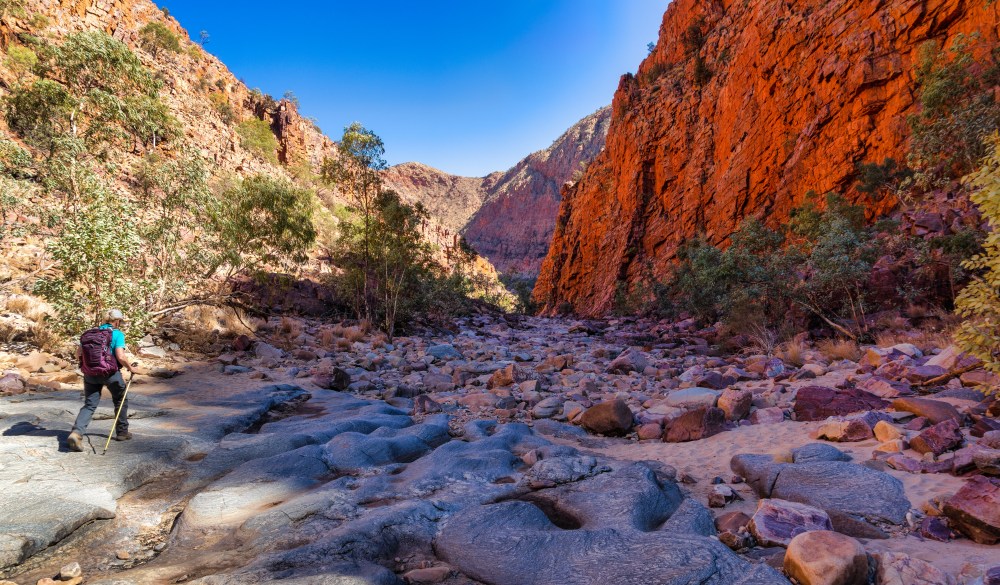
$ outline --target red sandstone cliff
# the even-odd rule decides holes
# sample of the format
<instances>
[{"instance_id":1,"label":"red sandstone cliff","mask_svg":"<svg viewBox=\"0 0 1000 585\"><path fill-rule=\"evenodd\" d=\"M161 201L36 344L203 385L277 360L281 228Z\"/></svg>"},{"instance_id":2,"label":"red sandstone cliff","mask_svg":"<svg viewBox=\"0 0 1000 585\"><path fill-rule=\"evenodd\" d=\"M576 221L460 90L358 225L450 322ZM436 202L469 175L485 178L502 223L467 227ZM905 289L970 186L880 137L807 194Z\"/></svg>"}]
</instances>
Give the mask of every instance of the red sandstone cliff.
<instances>
[{"instance_id":1,"label":"red sandstone cliff","mask_svg":"<svg viewBox=\"0 0 1000 585\"><path fill-rule=\"evenodd\" d=\"M785 220L807 191L840 191L851 201L865 204L871 217L889 211L894 201L869 198L854 189L856 163L903 157L908 134L907 117L914 109L913 64L920 45L931 38L948 44L957 34L976 32L989 42L997 42L1000 4L958 0L802 0L788 3L769 0L675 0L665 13L657 45L634 75L623 75L612 104L613 116L605 148L578 183L565 190L553 239L534 293L550 312L569 304L579 314L600 314L610 307L617 283L665 277L679 243L702 232L712 243L724 243L743 218L754 215L774 224Z\"/></svg>"}]
</instances>

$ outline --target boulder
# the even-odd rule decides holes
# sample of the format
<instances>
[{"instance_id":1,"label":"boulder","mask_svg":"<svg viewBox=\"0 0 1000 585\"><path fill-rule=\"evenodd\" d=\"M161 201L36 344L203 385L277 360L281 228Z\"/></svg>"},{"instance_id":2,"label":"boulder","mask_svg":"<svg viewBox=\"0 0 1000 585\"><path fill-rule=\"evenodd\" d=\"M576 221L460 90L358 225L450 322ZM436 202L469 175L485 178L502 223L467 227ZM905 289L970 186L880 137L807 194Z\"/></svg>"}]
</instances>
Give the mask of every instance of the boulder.
<instances>
[{"instance_id":1,"label":"boulder","mask_svg":"<svg viewBox=\"0 0 1000 585\"><path fill-rule=\"evenodd\" d=\"M953 496L946 501L943 509L946 516L951 520L953 527L977 543L991 545L1000 543L1000 479L993 479L982 476L974 476Z\"/></svg>"},{"instance_id":2,"label":"boulder","mask_svg":"<svg viewBox=\"0 0 1000 585\"><path fill-rule=\"evenodd\" d=\"M912 383L921 383L926 381L943 375L947 373L945 369L939 366L934 366L924 365L922 366L914 366L907 368L904 376L906 380Z\"/></svg>"},{"instance_id":3,"label":"boulder","mask_svg":"<svg viewBox=\"0 0 1000 585\"><path fill-rule=\"evenodd\" d=\"M738 533L741 529L745 529L749 524L751 517L744 512L736 511L725 513L716 518L714 523L717 531L721 533L725 532Z\"/></svg>"},{"instance_id":4,"label":"boulder","mask_svg":"<svg viewBox=\"0 0 1000 585\"><path fill-rule=\"evenodd\" d=\"M437 361L445 361L462 359L462 354L450 344L441 344L437 345L431 346L426 350L427 355L432 356Z\"/></svg>"},{"instance_id":5,"label":"boulder","mask_svg":"<svg viewBox=\"0 0 1000 585\"><path fill-rule=\"evenodd\" d=\"M787 547L795 536L807 532L817 530L832 530L832 524L828 515L822 510L804 504L778 499L761 499L748 527L750 531L761 546L780 546Z\"/></svg>"},{"instance_id":6,"label":"boulder","mask_svg":"<svg viewBox=\"0 0 1000 585\"><path fill-rule=\"evenodd\" d=\"M724 390L718 398L717 406L722 410L727 421L738 421L744 418L749 414L752 403L753 395L751 391L744 389L736 389L733 388Z\"/></svg>"},{"instance_id":7,"label":"boulder","mask_svg":"<svg viewBox=\"0 0 1000 585\"><path fill-rule=\"evenodd\" d=\"M862 390L884 399L892 399L902 395L911 394L912 392L910 384L906 382L894 381L877 376L872 377L857 385Z\"/></svg>"},{"instance_id":8,"label":"boulder","mask_svg":"<svg viewBox=\"0 0 1000 585\"><path fill-rule=\"evenodd\" d=\"M954 369L963 354L960 349L953 345L949 345L939 353L928 359L925 365L942 367L947 370Z\"/></svg>"},{"instance_id":9,"label":"boulder","mask_svg":"<svg viewBox=\"0 0 1000 585\"><path fill-rule=\"evenodd\" d=\"M799 389L796 394L794 409L795 419L799 421L820 421L832 416L842 416L853 413L870 410L878 410L888 406L889 403L874 395L855 388L850 388L841 390L817 386L808 386Z\"/></svg>"},{"instance_id":10,"label":"boulder","mask_svg":"<svg viewBox=\"0 0 1000 585\"><path fill-rule=\"evenodd\" d=\"M1000 431L989 431L984 433L978 442L980 446L991 449L1000 449Z\"/></svg>"},{"instance_id":11,"label":"boulder","mask_svg":"<svg viewBox=\"0 0 1000 585\"><path fill-rule=\"evenodd\" d=\"M947 518L938 516L927 516L922 521L920 527L920 536L941 542L948 542L955 536L948 524Z\"/></svg>"},{"instance_id":12,"label":"boulder","mask_svg":"<svg viewBox=\"0 0 1000 585\"><path fill-rule=\"evenodd\" d=\"M872 429L864 421L857 419L849 420L832 420L823 424L816 432L816 438L837 442L854 442L867 440L873 437Z\"/></svg>"},{"instance_id":13,"label":"boulder","mask_svg":"<svg viewBox=\"0 0 1000 585\"><path fill-rule=\"evenodd\" d=\"M905 496L902 483L889 474L852 463L840 461L816 461L782 466L779 471L768 496L803 503L825 510L830 516L838 530L844 532L840 527L841 519L846 523L851 519L875 522L887 522L898 525L904 522L906 513L910 508L910 503Z\"/></svg>"},{"instance_id":14,"label":"boulder","mask_svg":"<svg viewBox=\"0 0 1000 585\"><path fill-rule=\"evenodd\" d=\"M901 431L891 424L885 421L878 421L874 427L873 431L875 438L882 442L892 441L902 439L903 435Z\"/></svg>"},{"instance_id":15,"label":"boulder","mask_svg":"<svg viewBox=\"0 0 1000 585\"><path fill-rule=\"evenodd\" d=\"M804 463L820 461L851 461L850 455L830 445L822 443L811 443L791 450L793 463Z\"/></svg>"},{"instance_id":16,"label":"boulder","mask_svg":"<svg viewBox=\"0 0 1000 585\"><path fill-rule=\"evenodd\" d=\"M613 374L626 374L630 372L643 372L648 365L648 359L640 352L633 349L628 349L624 351L609 364L606 371Z\"/></svg>"},{"instance_id":17,"label":"boulder","mask_svg":"<svg viewBox=\"0 0 1000 585\"><path fill-rule=\"evenodd\" d=\"M835 532L823 530L801 533L794 537L788 545L783 564L785 573L801 585L866 585L868 573L868 558L862 545L854 538Z\"/></svg>"},{"instance_id":18,"label":"boulder","mask_svg":"<svg viewBox=\"0 0 1000 585\"><path fill-rule=\"evenodd\" d=\"M980 369L967 372L960 375L960 380L964 386L978 386L997 387L1000 383L1000 376L988 371Z\"/></svg>"},{"instance_id":19,"label":"boulder","mask_svg":"<svg viewBox=\"0 0 1000 585\"><path fill-rule=\"evenodd\" d=\"M962 417L952 405L945 402L925 398L905 397L895 399L892 403L892 407L897 411L903 411L912 413L920 417L924 417L933 424L937 424L950 419L961 423Z\"/></svg>"},{"instance_id":20,"label":"boulder","mask_svg":"<svg viewBox=\"0 0 1000 585\"><path fill-rule=\"evenodd\" d=\"M702 407L686 413L670 421L663 435L663 442L684 442L698 440L712 436L724 430L725 418L722 409L707 407Z\"/></svg>"},{"instance_id":21,"label":"boulder","mask_svg":"<svg viewBox=\"0 0 1000 585\"><path fill-rule=\"evenodd\" d=\"M592 433L615 436L623 435L632 429L634 422L634 416L625 402L620 399L616 399L598 404L586 410L580 417L580 423L583 428Z\"/></svg>"},{"instance_id":22,"label":"boulder","mask_svg":"<svg viewBox=\"0 0 1000 585\"><path fill-rule=\"evenodd\" d=\"M535 373L529 369L518 366L515 364L510 364L505 367L494 372L487 383L487 387L491 389L509 386L528 381L536 377Z\"/></svg>"},{"instance_id":23,"label":"boulder","mask_svg":"<svg viewBox=\"0 0 1000 585\"><path fill-rule=\"evenodd\" d=\"M263 341L258 341L254 346L254 352L257 358L264 359L279 359L285 355L283 351Z\"/></svg>"},{"instance_id":24,"label":"boulder","mask_svg":"<svg viewBox=\"0 0 1000 585\"><path fill-rule=\"evenodd\" d=\"M702 407L714 407L720 395L719 391L707 388L695 387L670 392L665 401L666 405L677 408L692 409Z\"/></svg>"},{"instance_id":25,"label":"boulder","mask_svg":"<svg viewBox=\"0 0 1000 585\"><path fill-rule=\"evenodd\" d=\"M313 383L321 388L330 390L343 391L347 390L351 383L351 376L344 370L340 368L334 368L328 372L321 372L314 375L312 379Z\"/></svg>"},{"instance_id":26,"label":"boulder","mask_svg":"<svg viewBox=\"0 0 1000 585\"><path fill-rule=\"evenodd\" d=\"M936 455L940 455L947 451L959 447L963 441L963 437L957 422L949 419L935 425L923 431L916 437L910 440L910 447L921 454L932 453Z\"/></svg>"},{"instance_id":27,"label":"boulder","mask_svg":"<svg viewBox=\"0 0 1000 585\"><path fill-rule=\"evenodd\" d=\"M750 424L774 424L783 422L785 418L784 410L778 407L771 407L754 410L749 417Z\"/></svg>"},{"instance_id":28,"label":"boulder","mask_svg":"<svg viewBox=\"0 0 1000 585\"><path fill-rule=\"evenodd\" d=\"M903 553L886 551L873 554L877 564L876 582L880 585L955 585L954 579L929 563L909 556Z\"/></svg>"}]
</instances>

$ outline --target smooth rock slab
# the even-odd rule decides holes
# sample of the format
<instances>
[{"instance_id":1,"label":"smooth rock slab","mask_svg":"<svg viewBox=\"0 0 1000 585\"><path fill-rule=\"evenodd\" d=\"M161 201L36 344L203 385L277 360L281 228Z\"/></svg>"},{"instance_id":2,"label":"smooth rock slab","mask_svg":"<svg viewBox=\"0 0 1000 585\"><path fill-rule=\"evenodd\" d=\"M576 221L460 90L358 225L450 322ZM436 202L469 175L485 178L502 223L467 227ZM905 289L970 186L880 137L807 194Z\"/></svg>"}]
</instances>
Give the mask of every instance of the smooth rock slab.
<instances>
[{"instance_id":1,"label":"smooth rock slab","mask_svg":"<svg viewBox=\"0 0 1000 585\"><path fill-rule=\"evenodd\" d=\"M961 422L962 418L961 414L951 404L944 402L930 399L910 397L903 397L895 399L892 403L894 410L908 412L927 419L933 424L937 424L949 419L957 422Z\"/></svg>"},{"instance_id":2,"label":"smooth rock slab","mask_svg":"<svg viewBox=\"0 0 1000 585\"><path fill-rule=\"evenodd\" d=\"M940 455L949 450L959 447L964 439L956 421L948 419L925 430L916 437L910 440L910 447L915 451L922 454L929 453Z\"/></svg>"},{"instance_id":3,"label":"smooth rock slab","mask_svg":"<svg viewBox=\"0 0 1000 585\"><path fill-rule=\"evenodd\" d=\"M876 581L879 585L955 585L955 580L929 563L898 552L881 552L873 555L878 565Z\"/></svg>"},{"instance_id":4,"label":"smooth rock slab","mask_svg":"<svg viewBox=\"0 0 1000 585\"><path fill-rule=\"evenodd\" d=\"M702 407L686 413L669 422L663 436L663 442L684 442L698 440L712 436L724 430L725 416L721 409L712 407Z\"/></svg>"},{"instance_id":5,"label":"smooth rock slab","mask_svg":"<svg viewBox=\"0 0 1000 585\"><path fill-rule=\"evenodd\" d=\"M788 584L785 579L768 567L748 563L720 543L701 536L638 531L629 529L565 530L559 528L537 507L527 502L506 502L463 510L445 522L434 544L437 555L472 578L491 585L585 585L632 584L687 585L691 583L710 585Z\"/></svg>"},{"instance_id":6,"label":"smooth rock slab","mask_svg":"<svg viewBox=\"0 0 1000 585\"><path fill-rule=\"evenodd\" d=\"M770 494L771 497L803 503L823 509L833 517L839 513L871 521L884 521L896 524L904 523L906 513L910 508L910 503L905 496L902 483L891 475L852 463L835 461L785 465L780 469Z\"/></svg>"}]
</instances>

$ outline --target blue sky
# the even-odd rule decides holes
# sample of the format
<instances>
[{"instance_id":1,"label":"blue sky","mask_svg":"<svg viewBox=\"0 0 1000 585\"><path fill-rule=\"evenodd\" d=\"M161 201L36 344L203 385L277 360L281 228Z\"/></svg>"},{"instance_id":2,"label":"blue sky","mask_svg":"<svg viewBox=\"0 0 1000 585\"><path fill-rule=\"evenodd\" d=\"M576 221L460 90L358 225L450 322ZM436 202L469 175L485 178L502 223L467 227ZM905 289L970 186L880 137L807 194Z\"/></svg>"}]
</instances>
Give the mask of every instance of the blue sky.
<instances>
[{"instance_id":1,"label":"blue sky","mask_svg":"<svg viewBox=\"0 0 1000 585\"><path fill-rule=\"evenodd\" d=\"M314 117L325 133L337 140L345 126L356 120L383 137L390 164L416 160L456 175L477 176L506 169L531 152L547 146L577 120L610 103L620 75L635 70L656 37L668 0L504 0L489 3L471 0L355 2L306 0L219 2L203 0L159 0L196 40L201 29L211 34L205 49L219 57L245 83L277 97L291 89L299 98L304 115Z\"/></svg>"}]
</instances>

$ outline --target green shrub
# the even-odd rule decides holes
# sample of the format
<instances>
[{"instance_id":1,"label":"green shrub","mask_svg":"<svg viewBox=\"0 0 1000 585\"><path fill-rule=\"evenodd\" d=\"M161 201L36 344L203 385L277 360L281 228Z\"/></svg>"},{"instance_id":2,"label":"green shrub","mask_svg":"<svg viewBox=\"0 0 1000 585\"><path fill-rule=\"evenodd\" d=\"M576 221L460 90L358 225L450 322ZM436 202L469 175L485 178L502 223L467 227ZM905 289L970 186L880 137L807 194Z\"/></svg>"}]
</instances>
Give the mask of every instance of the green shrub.
<instances>
[{"instance_id":1,"label":"green shrub","mask_svg":"<svg viewBox=\"0 0 1000 585\"><path fill-rule=\"evenodd\" d=\"M277 153L279 146L277 139L270 126L266 121L255 118L241 121L237 127L237 131L240 137L242 147L251 153L273 164L278 164Z\"/></svg>"},{"instance_id":2,"label":"green shrub","mask_svg":"<svg viewBox=\"0 0 1000 585\"><path fill-rule=\"evenodd\" d=\"M230 125L234 123L236 119L233 107L225 93L221 92L211 92L209 95L209 99L216 111L217 111L225 124Z\"/></svg>"},{"instance_id":3,"label":"green shrub","mask_svg":"<svg viewBox=\"0 0 1000 585\"><path fill-rule=\"evenodd\" d=\"M900 166L894 158L885 158L882 163L858 163L857 168L859 179L857 187L859 192L871 194L878 194L885 191L895 191L903 181L912 176L913 172L904 165Z\"/></svg>"},{"instance_id":4,"label":"green shrub","mask_svg":"<svg viewBox=\"0 0 1000 585\"><path fill-rule=\"evenodd\" d=\"M27 47L16 45L10 45L7 49L6 64L17 76L20 79L28 73L32 71L38 63L38 56L33 50Z\"/></svg>"},{"instance_id":5,"label":"green shrub","mask_svg":"<svg viewBox=\"0 0 1000 585\"><path fill-rule=\"evenodd\" d=\"M1000 63L997 52L993 52L985 61L979 62L972 56L979 37L958 36L949 50L944 51L936 41L929 41L920 47L916 75L919 86L920 111L909 118L912 134L912 166L918 169L927 180L961 177L977 167L986 152L983 140L1000 127L1000 108L992 89L1000 77Z\"/></svg>"},{"instance_id":6,"label":"green shrub","mask_svg":"<svg viewBox=\"0 0 1000 585\"><path fill-rule=\"evenodd\" d=\"M172 32L169 28L160 22L152 21L143 26L139 32L140 42L141 46L149 52L155 58L159 55L160 51L167 51L179 53L181 49L178 36Z\"/></svg>"},{"instance_id":7,"label":"green shrub","mask_svg":"<svg viewBox=\"0 0 1000 585\"><path fill-rule=\"evenodd\" d=\"M956 298L956 312L963 320L955 335L955 339L961 348L982 360L987 368L994 373L1000 373L1000 220L1000 136L994 134L990 142L990 154L982 168L968 177L969 182L976 190L970 195L992 228L983 244L983 251L964 263L964 267L975 275Z\"/></svg>"}]
</instances>

